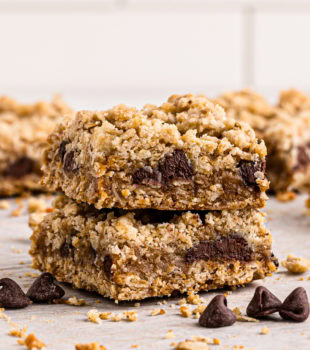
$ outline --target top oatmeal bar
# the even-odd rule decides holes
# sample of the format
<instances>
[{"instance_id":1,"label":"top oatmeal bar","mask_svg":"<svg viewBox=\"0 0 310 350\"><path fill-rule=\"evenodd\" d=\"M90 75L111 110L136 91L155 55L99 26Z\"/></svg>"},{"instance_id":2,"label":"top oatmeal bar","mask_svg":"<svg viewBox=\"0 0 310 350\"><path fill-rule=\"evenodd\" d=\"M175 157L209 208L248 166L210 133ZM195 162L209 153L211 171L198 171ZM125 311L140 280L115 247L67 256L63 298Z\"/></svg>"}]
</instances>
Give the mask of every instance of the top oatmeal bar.
<instances>
[{"instance_id":1,"label":"top oatmeal bar","mask_svg":"<svg viewBox=\"0 0 310 350\"><path fill-rule=\"evenodd\" d=\"M250 90L246 89L241 91L224 93L214 101L218 103L223 107L228 115L241 121L249 123L255 131L258 138L262 138L265 142L268 151L267 160L267 174L268 178L271 182L271 189L278 193L294 190L302 191L310 187L310 99L302 93L295 90L282 91L277 106L272 106L260 95Z\"/></svg>"},{"instance_id":2,"label":"top oatmeal bar","mask_svg":"<svg viewBox=\"0 0 310 350\"><path fill-rule=\"evenodd\" d=\"M58 119L64 114L73 112L58 95L50 103L44 102L38 102L34 104L20 104L14 100L5 96L0 98L0 196L5 196L15 194L19 194L25 190L37 190L41 189L40 183L41 173L41 162L42 150L46 143L47 136L52 132Z\"/></svg>"},{"instance_id":3,"label":"top oatmeal bar","mask_svg":"<svg viewBox=\"0 0 310 350\"><path fill-rule=\"evenodd\" d=\"M141 111L121 105L102 112L81 111L77 113L74 119L59 124L48 140L49 145L44 153L44 169L43 184L55 190L61 190L69 197L79 202L94 204L98 209L117 207L125 209L150 208L165 210L203 210L239 209L249 207L263 207L266 199L265 191L268 187L268 181L264 175L266 149L263 141L257 142L254 131L248 125L226 117L224 110L203 96L189 95L173 95L159 107L147 104Z\"/></svg>"}]
</instances>

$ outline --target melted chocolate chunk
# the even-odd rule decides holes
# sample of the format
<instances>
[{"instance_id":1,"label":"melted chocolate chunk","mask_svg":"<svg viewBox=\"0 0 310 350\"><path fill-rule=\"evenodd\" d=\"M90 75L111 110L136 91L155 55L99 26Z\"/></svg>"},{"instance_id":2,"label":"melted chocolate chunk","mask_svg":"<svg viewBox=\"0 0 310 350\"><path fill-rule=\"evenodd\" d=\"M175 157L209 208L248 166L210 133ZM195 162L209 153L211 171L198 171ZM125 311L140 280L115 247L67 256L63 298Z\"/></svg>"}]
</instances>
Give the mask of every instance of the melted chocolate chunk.
<instances>
[{"instance_id":1,"label":"melted chocolate chunk","mask_svg":"<svg viewBox=\"0 0 310 350\"><path fill-rule=\"evenodd\" d=\"M59 147L59 149L58 153L60 158L62 162L64 161L64 157L66 152L66 145L70 142L66 141L62 141Z\"/></svg>"},{"instance_id":2,"label":"melted chocolate chunk","mask_svg":"<svg viewBox=\"0 0 310 350\"><path fill-rule=\"evenodd\" d=\"M157 183L161 183L161 174L159 171L148 166L147 166L137 170L133 175L133 183L136 184L148 184L152 183L156 184Z\"/></svg>"},{"instance_id":3,"label":"melted chocolate chunk","mask_svg":"<svg viewBox=\"0 0 310 350\"><path fill-rule=\"evenodd\" d=\"M3 176L8 177L16 178L17 179L29 174L33 172L34 167L35 163L34 160L31 159L25 156L23 156L16 161L12 164L4 171Z\"/></svg>"},{"instance_id":4,"label":"melted chocolate chunk","mask_svg":"<svg viewBox=\"0 0 310 350\"><path fill-rule=\"evenodd\" d=\"M174 179L178 179L191 180L193 174L193 170L192 166L187 157L184 151L180 149L175 149L171 155L166 155L163 161L159 165L159 170L162 175L162 182L166 184L173 181Z\"/></svg>"},{"instance_id":5,"label":"melted chocolate chunk","mask_svg":"<svg viewBox=\"0 0 310 350\"><path fill-rule=\"evenodd\" d=\"M262 172L265 174L266 163L261 161L254 162L252 161L241 160L239 163L240 172L242 177L244 181L247 185L252 186L257 190L259 190L259 186L256 182L255 172Z\"/></svg>"},{"instance_id":6,"label":"melted chocolate chunk","mask_svg":"<svg viewBox=\"0 0 310 350\"><path fill-rule=\"evenodd\" d=\"M256 318L265 317L273 313L277 312L280 308L282 304L280 300L266 288L262 286L256 287L255 293L246 310L248 316Z\"/></svg>"},{"instance_id":7,"label":"melted chocolate chunk","mask_svg":"<svg viewBox=\"0 0 310 350\"><path fill-rule=\"evenodd\" d=\"M23 308L31 304L30 300L25 294L16 282L8 278L2 278L4 279L0 279L0 306L6 308Z\"/></svg>"},{"instance_id":8,"label":"melted chocolate chunk","mask_svg":"<svg viewBox=\"0 0 310 350\"><path fill-rule=\"evenodd\" d=\"M104 272L107 278L110 279L112 278L113 274L112 269L111 271L112 264L113 266L113 261L110 255L106 255L104 259Z\"/></svg>"},{"instance_id":9,"label":"melted chocolate chunk","mask_svg":"<svg viewBox=\"0 0 310 350\"><path fill-rule=\"evenodd\" d=\"M74 248L72 245L72 244L65 243L63 244L62 245L60 249L60 253L61 257L66 258L70 257L71 256L72 258L73 254Z\"/></svg>"},{"instance_id":10,"label":"melted chocolate chunk","mask_svg":"<svg viewBox=\"0 0 310 350\"><path fill-rule=\"evenodd\" d=\"M285 299L279 312L281 317L286 320L291 320L297 322L302 322L306 320L309 316L309 303L306 291L303 287L298 287L290 293L288 297Z\"/></svg>"},{"instance_id":11,"label":"melted chocolate chunk","mask_svg":"<svg viewBox=\"0 0 310 350\"><path fill-rule=\"evenodd\" d=\"M63 168L66 173L71 173L75 171L76 170L75 155L73 151L67 152L64 158L64 163Z\"/></svg>"},{"instance_id":12,"label":"melted chocolate chunk","mask_svg":"<svg viewBox=\"0 0 310 350\"><path fill-rule=\"evenodd\" d=\"M186 253L184 258L186 263L192 263L197 260L208 260L219 259L227 261L233 260L237 260L247 262L252 260L252 249L248 245L247 241L243 237L236 235L231 235L229 236L220 238L216 240L202 241L194 247L189 249Z\"/></svg>"},{"instance_id":13,"label":"melted chocolate chunk","mask_svg":"<svg viewBox=\"0 0 310 350\"><path fill-rule=\"evenodd\" d=\"M180 149L175 149L171 154L167 154L160 162L158 168L153 169L149 166L146 166L137 170L133 175L133 184L146 184L155 183L165 186L169 185L172 181L176 179L180 179L190 181L194 174L192 166L186 155L184 151Z\"/></svg>"},{"instance_id":14,"label":"melted chocolate chunk","mask_svg":"<svg viewBox=\"0 0 310 350\"><path fill-rule=\"evenodd\" d=\"M227 300L224 295L216 295L211 301L200 317L199 321L199 325L203 327L212 328L216 328L221 327L230 326L236 322L236 317L233 311L227 307Z\"/></svg>"},{"instance_id":15,"label":"melted chocolate chunk","mask_svg":"<svg viewBox=\"0 0 310 350\"><path fill-rule=\"evenodd\" d=\"M26 295L34 302L40 303L45 302L50 302L55 299L59 299L64 296L65 292L62 288L55 283L53 276L49 273L42 273L34 282L28 291Z\"/></svg>"},{"instance_id":16,"label":"melted chocolate chunk","mask_svg":"<svg viewBox=\"0 0 310 350\"><path fill-rule=\"evenodd\" d=\"M297 164L293 169L293 171L296 171L304 169L310 164L310 158L307 152L307 149L310 149L305 146L298 146L297 153Z\"/></svg>"}]
</instances>

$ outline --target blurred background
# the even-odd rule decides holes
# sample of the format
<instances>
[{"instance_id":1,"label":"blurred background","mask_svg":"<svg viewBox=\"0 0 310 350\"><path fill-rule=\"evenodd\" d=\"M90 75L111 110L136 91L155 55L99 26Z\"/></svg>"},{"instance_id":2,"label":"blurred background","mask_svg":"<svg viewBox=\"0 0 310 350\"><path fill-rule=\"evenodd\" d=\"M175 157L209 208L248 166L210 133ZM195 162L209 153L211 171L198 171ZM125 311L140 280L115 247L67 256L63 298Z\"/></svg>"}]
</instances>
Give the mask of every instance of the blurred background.
<instances>
[{"instance_id":1,"label":"blurred background","mask_svg":"<svg viewBox=\"0 0 310 350\"><path fill-rule=\"evenodd\" d=\"M147 102L160 103L172 93L204 93L212 97L223 90L253 87L272 99L277 95L280 89L294 87L310 92L310 0L109 0L0 0L0 93L27 101L50 97L55 92L59 92L77 108L101 108L120 103L140 106Z\"/></svg>"}]
</instances>

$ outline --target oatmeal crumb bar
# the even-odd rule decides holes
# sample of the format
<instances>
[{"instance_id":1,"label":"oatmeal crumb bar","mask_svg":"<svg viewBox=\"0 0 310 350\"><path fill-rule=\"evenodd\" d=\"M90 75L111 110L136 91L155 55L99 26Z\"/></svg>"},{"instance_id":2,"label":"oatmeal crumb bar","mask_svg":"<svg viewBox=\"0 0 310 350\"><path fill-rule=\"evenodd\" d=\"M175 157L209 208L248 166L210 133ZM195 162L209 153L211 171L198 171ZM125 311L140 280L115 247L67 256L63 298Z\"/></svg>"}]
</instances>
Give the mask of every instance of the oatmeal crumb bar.
<instances>
[{"instance_id":1,"label":"oatmeal crumb bar","mask_svg":"<svg viewBox=\"0 0 310 350\"><path fill-rule=\"evenodd\" d=\"M176 211L104 209L100 210L84 203L80 204L64 196L58 196L54 202L54 212L48 214L34 228L30 253L33 258L33 267L53 274L57 280L70 283L76 287L98 292L104 296L117 300L137 300L150 297L172 295L176 292L207 290L246 284L254 279L262 278L276 270L276 260L271 251L271 236L264 226L264 214L257 209L227 210L221 211Z\"/></svg>"},{"instance_id":2,"label":"oatmeal crumb bar","mask_svg":"<svg viewBox=\"0 0 310 350\"><path fill-rule=\"evenodd\" d=\"M20 104L14 100L5 96L0 98L0 196L6 196L20 193L26 190L40 190L41 166L41 162L42 150L46 143L47 136L52 132L58 119L64 114L71 114L72 110L68 107L60 97L56 96L50 103L44 102L38 102L34 104Z\"/></svg>"},{"instance_id":3,"label":"oatmeal crumb bar","mask_svg":"<svg viewBox=\"0 0 310 350\"><path fill-rule=\"evenodd\" d=\"M185 95L174 95L159 107L147 105L140 111L121 105L102 112L80 111L73 120L59 124L57 128L49 137L49 145L44 155L44 184L55 190L60 189L69 197L81 202L93 203L98 209L117 207L125 209L151 208L160 210L237 209L264 206L266 196L265 191L269 185L264 173L266 149L263 141L257 142L254 131L248 125L227 117L220 106L216 106L203 96Z\"/></svg>"},{"instance_id":4,"label":"oatmeal crumb bar","mask_svg":"<svg viewBox=\"0 0 310 350\"><path fill-rule=\"evenodd\" d=\"M246 90L224 93L214 101L221 105L229 116L250 124L255 131L258 138L262 138L265 142L267 148L268 154L266 158L267 166L267 176L271 183L271 189L279 193L295 190L302 191L307 190L310 186L310 99L301 93L295 90L282 91L280 97L279 102L277 106L271 106L263 97L251 90L247 89Z\"/></svg>"}]
</instances>

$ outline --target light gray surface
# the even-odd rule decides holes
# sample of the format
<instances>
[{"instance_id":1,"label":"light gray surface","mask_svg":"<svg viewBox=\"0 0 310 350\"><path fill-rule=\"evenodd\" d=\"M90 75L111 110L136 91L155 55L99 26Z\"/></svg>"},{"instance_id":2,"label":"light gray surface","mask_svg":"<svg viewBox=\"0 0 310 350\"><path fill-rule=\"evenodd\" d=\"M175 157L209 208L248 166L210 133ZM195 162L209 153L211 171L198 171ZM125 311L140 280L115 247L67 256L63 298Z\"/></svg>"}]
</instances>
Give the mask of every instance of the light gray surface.
<instances>
[{"instance_id":1,"label":"light gray surface","mask_svg":"<svg viewBox=\"0 0 310 350\"><path fill-rule=\"evenodd\" d=\"M60 350L74 349L74 343L97 341L109 350L130 349L132 344L140 344L139 349L172 349L171 342L177 342L195 335L202 335L221 339L221 346L211 345L211 349L232 349L234 345L242 345L246 348L252 348L265 350L290 349L310 349L310 319L300 324L283 321L276 315L273 320L263 321L259 323L244 323L238 322L230 327L215 329L200 328L196 319L192 318L184 318L180 316L178 309L172 309L168 304L176 304L178 299L167 299L167 305L157 305L158 299L141 302L141 307L134 307L132 303L117 305L95 294L74 290L66 285L66 297L74 295L86 299L90 306L78 307L63 305L32 305L25 309L17 310L9 310L4 312L15 322L23 326L28 325L28 332L34 332L38 338L46 342L47 348ZM274 251L279 260L283 260L288 253L310 258L310 218L303 214L305 197L300 197L296 201L288 203L280 203L274 199L270 200L266 209L268 216L268 225L274 236ZM35 278L25 276L25 272L35 272L28 267L31 261L28 254L30 230L27 224L28 217L25 209L22 216L14 218L8 216L16 204L8 210L0 210L0 278L9 277L17 281L25 291ZM253 294L255 287L262 284L267 287L282 300L295 288L299 286L305 287L310 296L310 284L308 280L309 272L302 275L290 275L280 268L279 272L263 281L257 281L247 287L234 291L228 298L228 304L230 308L238 307L244 312ZM86 312L94 307L101 311L118 312L130 310L137 310L139 318L137 322L122 321L117 323L110 321L104 321L99 325L87 321ZM16 342L17 338L8 336L10 327L6 321L0 319L0 349L22 349ZM162 308L166 310L166 315L150 316L150 311L155 308ZM173 330L176 339L164 339L165 335L169 329ZM263 326L267 326L270 330L269 334L261 336L260 331ZM201 293L209 301L216 293ZM12 252L15 249L22 249L21 253ZM99 304L94 303L99 299L103 302ZM22 260L25 264L21 265ZM300 281L301 276L304 280Z\"/></svg>"}]
</instances>

